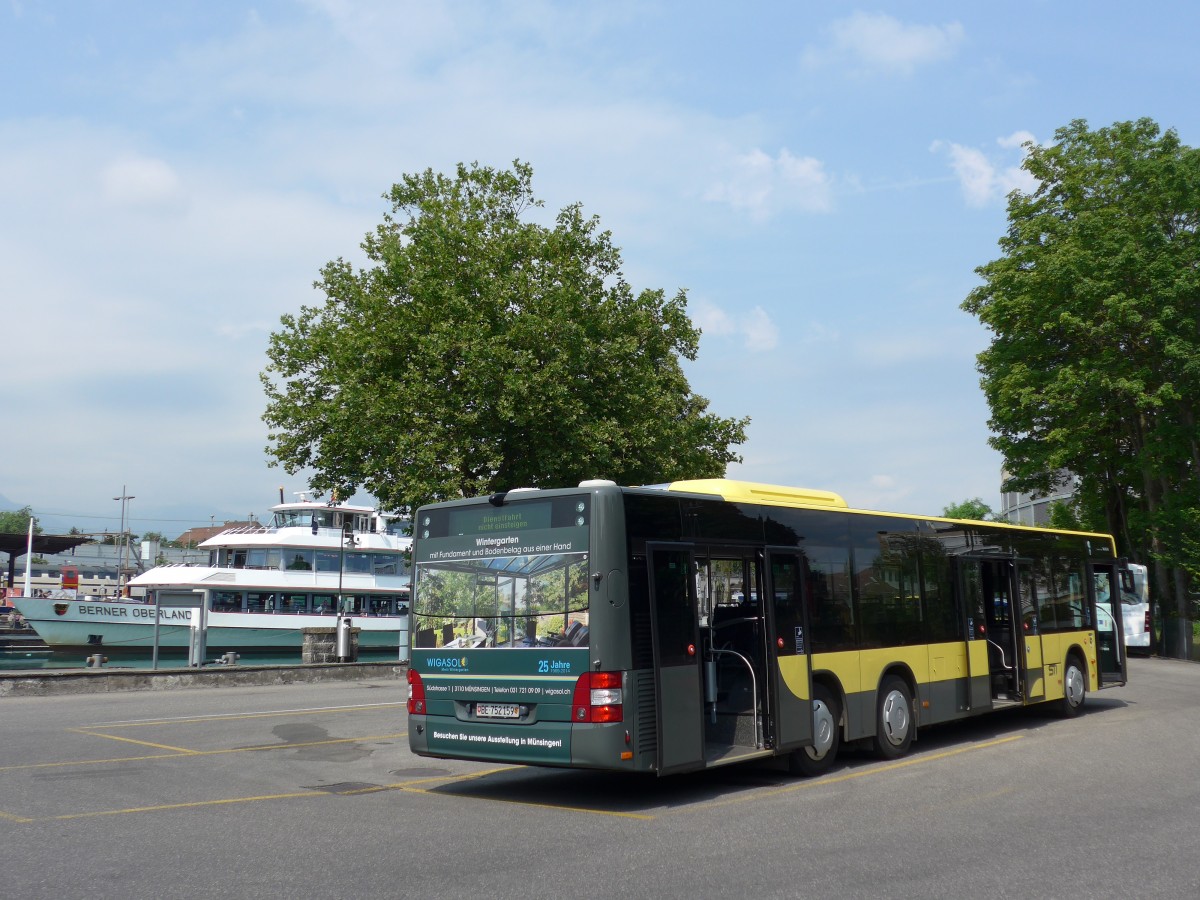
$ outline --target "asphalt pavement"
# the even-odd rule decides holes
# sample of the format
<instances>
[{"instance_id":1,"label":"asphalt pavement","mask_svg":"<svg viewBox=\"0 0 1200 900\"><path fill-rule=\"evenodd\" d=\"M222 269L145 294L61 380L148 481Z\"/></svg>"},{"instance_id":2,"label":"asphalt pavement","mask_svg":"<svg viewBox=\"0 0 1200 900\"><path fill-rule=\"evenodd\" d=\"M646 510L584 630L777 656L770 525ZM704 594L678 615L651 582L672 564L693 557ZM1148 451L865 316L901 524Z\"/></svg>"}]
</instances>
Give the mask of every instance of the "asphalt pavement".
<instances>
[{"instance_id":1,"label":"asphalt pavement","mask_svg":"<svg viewBox=\"0 0 1200 900\"><path fill-rule=\"evenodd\" d=\"M1133 661L1130 685L1089 696L1085 715L1068 721L1038 710L1017 710L923 732L909 757L891 763L851 753L827 776L806 781L768 766L737 766L663 779L422 759L407 751L404 681L389 679L0 698L0 844L5 898L382 897L922 897L1179 897L1200 895L1200 801L1196 764L1200 735L1200 664L1154 659Z\"/></svg>"}]
</instances>

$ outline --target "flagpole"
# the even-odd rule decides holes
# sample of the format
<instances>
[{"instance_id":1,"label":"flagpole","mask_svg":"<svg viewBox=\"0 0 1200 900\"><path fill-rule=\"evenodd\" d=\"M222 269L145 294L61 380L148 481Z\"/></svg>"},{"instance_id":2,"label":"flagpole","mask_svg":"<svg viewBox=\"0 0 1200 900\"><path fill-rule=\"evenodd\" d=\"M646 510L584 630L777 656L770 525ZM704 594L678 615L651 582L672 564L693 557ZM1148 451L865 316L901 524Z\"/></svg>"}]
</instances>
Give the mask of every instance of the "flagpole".
<instances>
[{"instance_id":1,"label":"flagpole","mask_svg":"<svg viewBox=\"0 0 1200 900\"><path fill-rule=\"evenodd\" d=\"M24 586L24 596L28 597L32 596L31 589L31 567L34 525L34 517L30 516L28 528L26 563Z\"/></svg>"}]
</instances>

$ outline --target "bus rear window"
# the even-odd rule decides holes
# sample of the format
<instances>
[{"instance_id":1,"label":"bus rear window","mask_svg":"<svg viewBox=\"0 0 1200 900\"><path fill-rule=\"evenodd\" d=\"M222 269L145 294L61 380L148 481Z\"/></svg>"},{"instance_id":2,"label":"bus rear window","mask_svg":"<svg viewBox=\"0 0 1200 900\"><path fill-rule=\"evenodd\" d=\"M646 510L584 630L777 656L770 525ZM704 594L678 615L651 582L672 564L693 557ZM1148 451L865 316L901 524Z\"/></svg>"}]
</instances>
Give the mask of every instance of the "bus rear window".
<instances>
[{"instance_id":1,"label":"bus rear window","mask_svg":"<svg viewBox=\"0 0 1200 900\"><path fill-rule=\"evenodd\" d=\"M420 648L472 648L587 647L589 595L587 553L494 558L446 563L425 562L417 565L413 610L414 647Z\"/></svg>"}]
</instances>

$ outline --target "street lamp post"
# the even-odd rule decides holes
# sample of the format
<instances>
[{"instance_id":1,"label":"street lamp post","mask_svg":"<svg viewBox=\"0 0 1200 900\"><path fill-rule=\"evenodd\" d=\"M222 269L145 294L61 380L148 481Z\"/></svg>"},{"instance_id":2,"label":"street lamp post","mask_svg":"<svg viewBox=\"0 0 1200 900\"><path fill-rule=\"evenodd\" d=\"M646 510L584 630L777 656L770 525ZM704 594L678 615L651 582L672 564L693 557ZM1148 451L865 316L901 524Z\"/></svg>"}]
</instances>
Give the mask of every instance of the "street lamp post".
<instances>
[{"instance_id":1,"label":"street lamp post","mask_svg":"<svg viewBox=\"0 0 1200 900\"><path fill-rule=\"evenodd\" d=\"M351 524L348 522L343 524L341 535L339 565L338 607L340 615L345 612L346 608L343 591L344 566L346 546L355 547L356 543Z\"/></svg>"},{"instance_id":2,"label":"street lamp post","mask_svg":"<svg viewBox=\"0 0 1200 900\"><path fill-rule=\"evenodd\" d=\"M121 495L112 499L121 501L121 529L122 549L118 556L118 564L117 593L119 598L122 594L123 582L127 561L128 543L128 536L125 529L126 503L136 497L127 494L127 487L123 484Z\"/></svg>"},{"instance_id":3,"label":"street lamp post","mask_svg":"<svg viewBox=\"0 0 1200 900\"><path fill-rule=\"evenodd\" d=\"M351 522L344 522L340 534L338 610L336 637L336 651L339 662L351 661L351 619L344 600L343 586L345 554L347 545L352 547L356 544Z\"/></svg>"}]
</instances>

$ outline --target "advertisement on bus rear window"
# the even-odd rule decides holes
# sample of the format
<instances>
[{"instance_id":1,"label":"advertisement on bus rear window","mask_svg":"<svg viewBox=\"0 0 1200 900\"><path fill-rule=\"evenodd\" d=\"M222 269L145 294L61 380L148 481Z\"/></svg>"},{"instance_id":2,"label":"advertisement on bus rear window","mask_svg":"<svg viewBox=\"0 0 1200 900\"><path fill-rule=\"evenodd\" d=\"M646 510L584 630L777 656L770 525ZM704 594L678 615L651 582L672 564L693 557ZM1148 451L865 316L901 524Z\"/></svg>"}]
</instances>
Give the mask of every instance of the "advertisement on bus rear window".
<instances>
[{"instance_id":1,"label":"advertisement on bus rear window","mask_svg":"<svg viewBox=\"0 0 1200 900\"><path fill-rule=\"evenodd\" d=\"M584 527L545 529L499 535L456 536L418 541L414 549L414 560L419 563L464 561L498 557L524 557L541 555L586 553L588 549L588 529Z\"/></svg>"},{"instance_id":2,"label":"advertisement on bus rear window","mask_svg":"<svg viewBox=\"0 0 1200 900\"><path fill-rule=\"evenodd\" d=\"M461 658L461 650L544 650L588 647L590 587L588 562L590 501L586 496L569 496L513 501L498 507L487 501L418 511L413 555L415 575L411 608L413 649L437 648L446 651L446 660Z\"/></svg>"}]
</instances>

